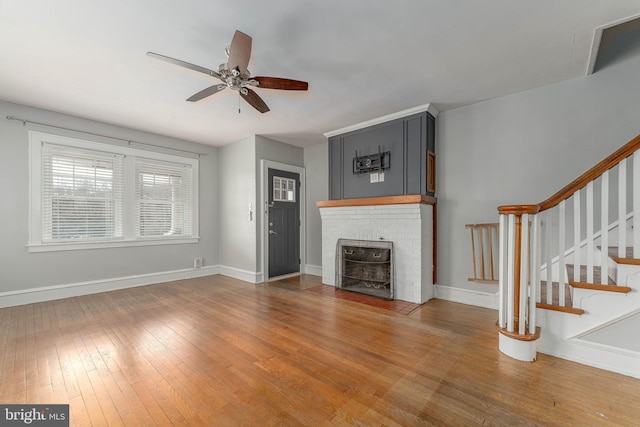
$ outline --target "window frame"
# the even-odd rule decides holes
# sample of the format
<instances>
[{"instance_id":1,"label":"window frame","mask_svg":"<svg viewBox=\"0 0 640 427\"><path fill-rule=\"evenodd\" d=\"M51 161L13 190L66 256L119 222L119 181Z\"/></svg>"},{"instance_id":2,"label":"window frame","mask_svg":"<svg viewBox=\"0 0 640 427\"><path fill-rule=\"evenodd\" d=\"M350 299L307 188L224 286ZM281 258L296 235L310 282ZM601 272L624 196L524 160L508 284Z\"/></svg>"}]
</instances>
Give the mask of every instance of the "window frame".
<instances>
[{"instance_id":1,"label":"window frame","mask_svg":"<svg viewBox=\"0 0 640 427\"><path fill-rule=\"evenodd\" d=\"M194 243L199 242L199 226L198 222L199 212L199 159L111 144L35 131L29 131L29 232L27 246L28 252L40 252L140 246ZM46 142L75 149L99 151L124 156L123 169L122 226L123 236L100 240L43 242L43 190L42 186L43 174L43 146ZM187 165L191 168L191 234L175 236L136 236L135 200L136 158Z\"/></svg>"}]
</instances>

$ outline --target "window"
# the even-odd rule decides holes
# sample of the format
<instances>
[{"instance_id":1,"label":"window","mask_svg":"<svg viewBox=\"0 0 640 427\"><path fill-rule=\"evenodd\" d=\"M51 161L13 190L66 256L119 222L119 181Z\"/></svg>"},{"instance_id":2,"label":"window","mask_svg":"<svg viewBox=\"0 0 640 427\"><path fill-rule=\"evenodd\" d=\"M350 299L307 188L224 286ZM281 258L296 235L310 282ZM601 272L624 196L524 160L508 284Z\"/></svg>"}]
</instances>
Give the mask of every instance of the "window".
<instances>
[{"instance_id":1,"label":"window","mask_svg":"<svg viewBox=\"0 0 640 427\"><path fill-rule=\"evenodd\" d=\"M121 222L122 176L122 156L96 151L74 149L45 142L42 152L43 157L42 184L43 211L42 220L42 242L85 240L92 239L96 240L113 238L122 236Z\"/></svg>"},{"instance_id":2,"label":"window","mask_svg":"<svg viewBox=\"0 0 640 427\"><path fill-rule=\"evenodd\" d=\"M163 154L30 131L30 168L31 179L29 248L30 252L119 246L197 242L198 159Z\"/></svg>"},{"instance_id":3,"label":"window","mask_svg":"<svg viewBox=\"0 0 640 427\"><path fill-rule=\"evenodd\" d=\"M287 178L274 176L273 179L273 201L286 202L295 202L295 180Z\"/></svg>"},{"instance_id":4,"label":"window","mask_svg":"<svg viewBox=\"0 0 640 427\"><path fill-rule=\"evenodd\" d=\"M191 216L187 213L191 212L191 167L188 165L174 164L143 159L136 159L136 235L140 237L153 236L190 236L192 231Z\"/></svg>"}]
</instances>

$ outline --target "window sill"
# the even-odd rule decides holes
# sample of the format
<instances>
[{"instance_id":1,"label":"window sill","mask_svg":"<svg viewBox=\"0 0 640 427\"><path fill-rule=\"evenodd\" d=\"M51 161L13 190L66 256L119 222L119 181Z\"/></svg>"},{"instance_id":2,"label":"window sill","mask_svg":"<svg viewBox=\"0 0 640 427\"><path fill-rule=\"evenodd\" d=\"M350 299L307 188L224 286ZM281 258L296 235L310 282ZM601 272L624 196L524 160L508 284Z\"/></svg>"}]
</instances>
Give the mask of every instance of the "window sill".
<instances>
[{"instance_id":1,"label":"window sill","mask_svg":"<svg viewBox=\"0 0 640 427\"><path fill-rule=\"evenodd\" d=\"M81 242L47 243L28 244L27 249L29 253L49 252L59 251L80 250L110 248L116 248L146 246L168 245L177 244L191 244L198 243L200 237L192 237L188 238L170 238L158 239L132 240L128 240L93 242Z\"/></svg>"}]
</instances>

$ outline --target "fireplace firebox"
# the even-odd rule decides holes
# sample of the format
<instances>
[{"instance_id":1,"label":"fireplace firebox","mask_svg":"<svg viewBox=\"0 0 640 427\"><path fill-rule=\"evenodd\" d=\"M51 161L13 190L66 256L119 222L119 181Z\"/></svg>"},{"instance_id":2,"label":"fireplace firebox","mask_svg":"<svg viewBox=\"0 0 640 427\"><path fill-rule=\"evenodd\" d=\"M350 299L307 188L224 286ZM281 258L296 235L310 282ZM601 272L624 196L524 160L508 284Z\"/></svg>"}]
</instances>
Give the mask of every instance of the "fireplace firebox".
<instances>
[{"instance_id":1,"label":"fireplace firebox","mask_svg":"<svg viewBox=\"0 0 640 427\"><path fill-rule=\"evenodd\" d=\"M336 287L341 289L392 300L394 296L393 251L393 242L385 241L377 241L338 239L336 251Z\"/></svg>"}]
</instances>

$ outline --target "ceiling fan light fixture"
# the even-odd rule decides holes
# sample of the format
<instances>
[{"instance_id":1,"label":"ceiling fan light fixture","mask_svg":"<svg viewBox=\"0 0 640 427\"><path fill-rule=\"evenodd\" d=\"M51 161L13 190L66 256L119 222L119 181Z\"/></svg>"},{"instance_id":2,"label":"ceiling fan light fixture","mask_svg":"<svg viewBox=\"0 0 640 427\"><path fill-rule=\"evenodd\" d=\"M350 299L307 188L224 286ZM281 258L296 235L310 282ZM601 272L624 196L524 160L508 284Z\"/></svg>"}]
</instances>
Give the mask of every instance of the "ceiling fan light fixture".
<instances>
[{"instance_id":1,"label":"ceiling fan light fixture","mask_svg":"<svg viewBox=\"0 0 640 427\"><path fill-rule=\"evenodd\" d=\"M247 67L250 57L252 41L251 37L237 30L230 45L224 49L228 59L227 63L220 64L217 72L212 70L169 57L151 52L147 52L147 55L180 66L204 73L218 79L223 83L211 86L191 96L187 101L194 102L205 98L227 88L237 91L249 104L261 113L269 112L269 108L258 94L245 86L252 86L268 89L291 90L308 90L308 82L272 77L259 77L251 78L251 74Z\"/></svg>"}]
</instances>

